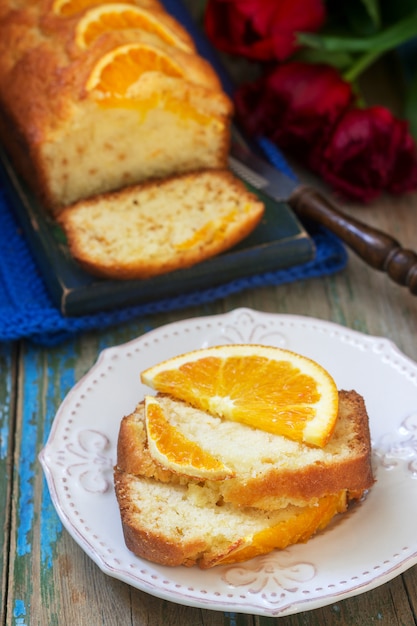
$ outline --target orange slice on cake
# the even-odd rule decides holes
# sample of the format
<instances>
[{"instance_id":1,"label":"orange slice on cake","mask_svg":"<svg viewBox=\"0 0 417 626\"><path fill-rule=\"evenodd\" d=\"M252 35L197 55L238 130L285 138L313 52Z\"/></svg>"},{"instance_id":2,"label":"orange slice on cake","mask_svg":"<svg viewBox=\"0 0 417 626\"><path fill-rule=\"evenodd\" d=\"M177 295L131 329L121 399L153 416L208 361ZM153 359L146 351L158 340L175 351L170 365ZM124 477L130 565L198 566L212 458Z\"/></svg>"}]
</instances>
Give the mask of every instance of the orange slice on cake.
<instances>
[{"instance_id":1,"label":"orange slice on cake","mask_svg":"<svg viewBox=\"0 0 417 626\"><path fill-rule=\"evenodd\" d=\"M347 505L346 491L344 491L321 498L314 506L299 507L291 506L281 511L281 519L277 519L274 525L269 528L246 537L244 541L232 547L224 555L205 562L205 567L211 567L215 565L223 565L245 561L261 555L267 554L276 549L284 549L293 544L306 542L317 532L327 527L335 516L346 511Z\"/></svg>"},{"instance_id":2,"label":"orange slice on cake","mask_svg":"<svg viewBox=\"0 0 417 626\"><path fill-rule=\"evenodd\" d=\"M261 345L248 344L244 345L226 345L198 350L178 356L149 368L140 374L142 382L157 390L222 418L242 423L261 430L323 448L332 435L338 415L338 391L334 380L326 370L313 360L290 351Z\"/></svg>"},{"instance_id":3,"label":"orange slice on cake","mask_svg":"<svg viewBox=\"0 0 417 626\"><path fill-rule=\"evenodd\" d=\"M130 43L115 48L103 56L94 67L87 82L86 86L89 91L95 90L108 95L115 95L126 96L129 88L137 82L145 72L159 72L170 77L183 77L184 71L178 64L160 49L148 44L138 43Z\"/></svg>"},{"instance_id":4,"label":"orange slice on cake","mask_svg":"<svg viewBox=\"0 0 417 626\"><path fill-rule=\"evenodd\" d=\"M96 90L108 95L116 95L125 96L129 88L137 82L141 76L147 72L160 72L167 76L180 77L184 75L183 69L161 50L147 44L137 43L129 43L115 48L103 56L94 67L87 82L86 86L88 91Z\"/></svg>"},{"instance_id":5,"label":"orange slice on cake","mask_svg":"<svg viewBox=\"0 0 417 626\"><path fill-rule=\"evenodd\" d=\"M139 29L155 35L167 44L189 51L194 48L176 33L165 23L163 13L159 19L158 14L152 13L140 7L121 2L119 3L102 4L87 11L78 22L76 29L76 43L80 48L87 49L101 34L112 31L122 31L128 29Z\"/></svg>"},{"instance_id":6,"label":"orange slice on cake","mask_svg":"<svg viewBox=\"0 0 417 626\"><path fill-rule=\"evenodd\" d=\"M168 420L164 413L164 409L154 396L145 396L145 415L149 452L154 459L163 466L175 472L198 478L208 478L212 480L222 480L233 474L223 463L186 436Z\"/></svg>"}]
</instances>

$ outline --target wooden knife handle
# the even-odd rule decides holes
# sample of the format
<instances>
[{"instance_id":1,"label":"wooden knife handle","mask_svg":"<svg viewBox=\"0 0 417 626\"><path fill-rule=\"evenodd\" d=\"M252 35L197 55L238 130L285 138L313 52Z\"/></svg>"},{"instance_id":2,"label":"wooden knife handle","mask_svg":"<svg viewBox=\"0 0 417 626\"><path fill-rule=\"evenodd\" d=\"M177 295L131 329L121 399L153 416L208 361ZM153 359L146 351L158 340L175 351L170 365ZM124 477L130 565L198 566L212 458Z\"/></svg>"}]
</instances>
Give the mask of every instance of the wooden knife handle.
<instances>
[{"instance_id":1,"label":"wooden knife handle","mask_svg":"<svg viewBox=\"0 0 417 626\"><path fill-rule=\"evenodd\" d=\"M386 272L392 280L401 285L407 286L412 294L417 295L417 256L413 251L402 248L398 241L382 231L373 228L343 213L317 191L307 186L301 186L292 195L289 202L292 207L300 217L311 219L325 226L336 235L370 266L378 270Z\"/></svg>"}]
</instances>

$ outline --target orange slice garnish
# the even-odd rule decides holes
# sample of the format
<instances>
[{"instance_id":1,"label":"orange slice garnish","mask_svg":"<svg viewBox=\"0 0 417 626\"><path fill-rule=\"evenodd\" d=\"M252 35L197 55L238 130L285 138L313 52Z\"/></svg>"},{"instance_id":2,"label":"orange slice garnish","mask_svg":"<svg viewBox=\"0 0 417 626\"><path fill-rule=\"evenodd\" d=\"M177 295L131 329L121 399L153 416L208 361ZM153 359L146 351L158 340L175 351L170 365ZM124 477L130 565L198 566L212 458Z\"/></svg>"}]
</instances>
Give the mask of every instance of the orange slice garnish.
<instances>
[{"instance_id":1,"label":"orange slice garnish","mask_svg":"<svg viewBox=\"0 0 417 626\"><path fill-rule=\"evenodd\" d=\"M208 452L202 449L199 444L186 437L175 425L171 424L165 413L164 409L155 397L145 396L145 415L149 452L155 461L174 472L197 478L208 478L212 480L221 480L233 474L223 463Z\"/></svg>"},{"instance_id":2,"label":"orange slice garnish","mask_svg":"<svg viewBox=\"0 0 417 626\"><path fill-rule=\"evenodd\" d=\"M157 390L222 418L239 422L275 434L285 436L293 440L321 447L327 443L333 433L338 413L338 391L334 380L324 368L314 361L296 353L278 348L250 344L218 346L187 353L158 364L141 373L142 382Z\"/></svg>"},{"instance_id":3,"label":"orange slice garnish","mask_svg":"<svg viewBox=\"0 0 417 626\"><path fill-rule=\"evenodd\" d=\"M88 91L95 90L110 95L126 96L128 91L140 78L145 72L158 72L171 77L182 77L184 73L183 69L161 50L147 44L139 43L132 43L119 46L104 55L97 63L91 73L86 85Z\"/></svg>"},{"instance_id":4,"label":"orange slice garnish","mask_svg":"<svg viewBox=\"0 0 417 626\"><path fill-rule=\"evenodd\" d=\"M290 545L306 542L315 534L329 525L332 520L337 514L346 511L347 504L346 491L342 490L340 493L322 497L315 506L307 507L299 507L291 506L275 515L279 517L270 528L255 533L251 536L246 537L244 542L232 547L225 555L205 563L206 567L246 561L260 555L269 553L275 549L284 549Z\"/></svg>"},{"instance_id":5,"label":"orange slice garnish","mask_svg":"<svg viewBox=\"0 0 417 626\"><path fill-rule=\"evenodd\" d=\"M139 29L158 36L162 40L170 45L178 47L188 51L192 47L188 45L164 23L153 14L140 7L121 2L119 3L102 4L87 11L78 22L76 29L76 42L79 47L84 49L89 47L99 36L106 32L115 31L121 31L127 29Z\"/></svg>"}]
</instances>

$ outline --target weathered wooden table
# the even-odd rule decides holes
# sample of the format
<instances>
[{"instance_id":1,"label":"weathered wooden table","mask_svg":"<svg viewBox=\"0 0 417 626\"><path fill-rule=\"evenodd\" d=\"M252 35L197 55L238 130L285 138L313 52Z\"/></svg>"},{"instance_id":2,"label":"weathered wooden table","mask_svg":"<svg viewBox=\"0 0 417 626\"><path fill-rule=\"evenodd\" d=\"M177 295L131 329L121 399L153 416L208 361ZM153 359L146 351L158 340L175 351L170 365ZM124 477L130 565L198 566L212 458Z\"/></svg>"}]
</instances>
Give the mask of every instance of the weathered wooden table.
<instances>
[{"instance_id":1,"label":"weathered wooden table","mask_svg":"<svg viewBox=\"0 0 417 626\"><path fill-rule=\"evenodd\" d=\"M92 365L103 348L120 344L171 321L228 311L240 306L247 306L261 311L307 315L374 335L390 338L410 359L417 360L417 298L350 254L348 267L337 275L278 287L262 288L232 296L212 304L168 314L162 314L105 331L87 333L54 348L40 348L26 341L0 344L0 449L1 453L0 514L3 530L1 549L1 568L2 624L21 626L26 625L132 625L231 626L316 624L410 626L417 623L417 567L413 567L390 582L364 594L340 601L321 609L280 618L274 618L237 614L187 607L152 597L104 574L63 528L52 505L38 458L50 430L55 414L65 395ZM412 250L417 244L417 195L395 200L384 199L369 207L345 207L347 211L388 232ZM340 545L340 559L348 549L349 545Z\"/></svg>"}]
</instances>

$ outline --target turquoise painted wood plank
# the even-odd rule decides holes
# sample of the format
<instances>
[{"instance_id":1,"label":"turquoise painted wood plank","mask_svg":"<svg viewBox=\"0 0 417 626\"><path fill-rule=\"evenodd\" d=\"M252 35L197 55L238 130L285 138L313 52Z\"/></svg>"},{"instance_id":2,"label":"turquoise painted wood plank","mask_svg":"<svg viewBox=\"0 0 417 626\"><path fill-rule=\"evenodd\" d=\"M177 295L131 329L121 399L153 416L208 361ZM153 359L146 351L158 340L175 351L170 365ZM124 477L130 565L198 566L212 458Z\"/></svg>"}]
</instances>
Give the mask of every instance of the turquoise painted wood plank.
<instances>
[{"instance_id":1,"label":"turquoise painted wood plank","mask_svg":"<svg viewBox=\"0 0 417 626\"><path fill-rule=\"evenodd\" d=\"M72 360L71 354L64 356L58 367L53 350L47 353L26 344L22 349L20 371L22 375L19 386L19 401L17 407L16 440L15 445L15 464L16 470L13 483L12 540L15 550L14 559L10 562L11 590L8 606L10 623L22 624L31 623L41 623L42 610L49 605L48 586L52 595L55 582L51 568L53 558L56 553L57 542L62 532L62 527L50 501L48 492L43 487L43 477L40 470L37 456L49 431L52 417L48 409L52 395L57 398L73 384L73 379L68 380L67 362ZM61 382L60 371L66 372Z\"/></svg>"},{"instance_id":2,"label":"turquoise painted wood plank","mask_svg":"<svg viewBox=\"0 0 417 626\"><path fill-rule=\"evenodd\" d=\"M14 420L14 392L16 385L16 374L15 367L17 347L10 343L0 344L0 528L5 529L0 540L0 567L1 623L5 623L6 606L7 577L10 534L10 522L9 518L11 498L12 452Z\"/></svg>"}]
</instances>

